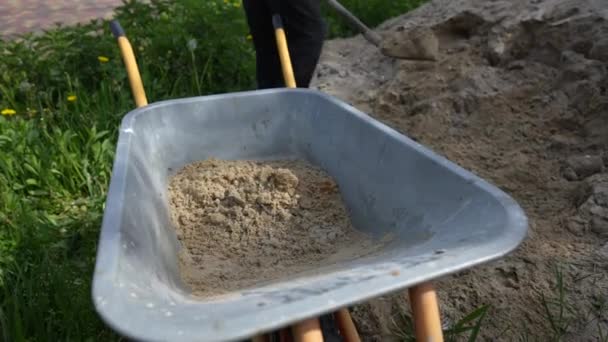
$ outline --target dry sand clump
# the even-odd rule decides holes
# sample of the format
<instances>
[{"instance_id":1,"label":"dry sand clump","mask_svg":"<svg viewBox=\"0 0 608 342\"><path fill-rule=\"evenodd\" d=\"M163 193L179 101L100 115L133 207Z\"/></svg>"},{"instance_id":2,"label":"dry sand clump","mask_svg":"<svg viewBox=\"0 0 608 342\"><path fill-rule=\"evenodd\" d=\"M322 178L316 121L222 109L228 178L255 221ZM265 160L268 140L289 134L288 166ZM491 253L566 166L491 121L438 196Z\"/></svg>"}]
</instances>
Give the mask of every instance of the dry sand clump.
<instances>
[{"instance_id":1,"label":"dry sand clump","mask_svg":"<svg viewBox=\"0 0 608 342\"><path fill-rule=\"evenodd\" d=\"M195 295L204 296L217 295L239 290L280 278L284 279L299 272L313 271L320 266L340 261L347 261L374 251L374 244L369 238L353 228L336 182L320 169L300 160L264 161L230 161L210 159L186 165L172 178L169 185L171 216L183 249L180 255L180 268L183 279L192 289Z\"/></svg>"}]
</instances>

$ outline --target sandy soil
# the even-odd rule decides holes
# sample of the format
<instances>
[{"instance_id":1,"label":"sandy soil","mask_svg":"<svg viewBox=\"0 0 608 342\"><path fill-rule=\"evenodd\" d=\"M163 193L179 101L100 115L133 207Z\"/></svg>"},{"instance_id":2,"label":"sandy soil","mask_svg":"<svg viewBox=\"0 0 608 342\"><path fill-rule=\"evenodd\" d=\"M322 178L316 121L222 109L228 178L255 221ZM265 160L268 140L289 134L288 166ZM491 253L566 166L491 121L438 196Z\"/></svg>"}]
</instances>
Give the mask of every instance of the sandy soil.
<instances>
[{"instance_id":1,"label":"sandy soil","mask_svg":"<svg viewBox=\"0 0 608 342\"><path fill-rule=\"evenodd\" d=\"M171 216L179 239L184 247L180 256L180 266L181 276L192 289L195 296L204 297L219 295L275 280L291 277L301 272L313 271L321 265L329 265L375 252L382 245L353 228L339 192L339 188L332 178L320 169L302 161L292 160L256 162L252 161L229 161L210 159L186 165L171 178L169 188Z\"/></svg>"},{"instance_id":2,"label":"sandy soil","mask_svg":"<svg viewBox=\"0 0 608 342\"><path fill-rule=\"evenodd\" d=\"M435 0L413 12L387 22L376 29L387 39L383 50L411 59L388 58L361 37L327 42L313 83L314 87L344 100L495 184L510 194L522 205L530 220L530 235L518 250L504 259L439 280L437 284L445 323L450 324L484 304L491 304L482 332L483 339L488 341L517 340L526 336L532 340L551 341L560 335L563 341L596 341L601 328L605 336L608 330L608 176L606 172L608 135L608 2L597 0ZM353 308L358 327L368 341L388 341L393 334L390 319L407 309L407 300L398 293ZM561 270L565 296L562 307L566 308L562 328L552 327L548 316L557 314L560 306L549 304L549 315L544 309L542 298L553 301L558 296L556 266Z\"/></svg>"}]
</instances>

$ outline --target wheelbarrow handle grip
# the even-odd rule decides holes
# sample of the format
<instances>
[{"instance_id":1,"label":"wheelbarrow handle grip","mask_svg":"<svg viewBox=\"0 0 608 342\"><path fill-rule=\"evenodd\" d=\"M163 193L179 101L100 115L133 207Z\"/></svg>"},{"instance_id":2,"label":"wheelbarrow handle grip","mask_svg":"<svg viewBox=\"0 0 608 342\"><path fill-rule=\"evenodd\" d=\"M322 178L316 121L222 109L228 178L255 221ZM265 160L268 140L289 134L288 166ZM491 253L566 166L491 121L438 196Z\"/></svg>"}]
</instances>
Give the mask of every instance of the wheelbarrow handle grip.
<instances>
[{"instance_id":1,"label":"wheelbarrow handle grip","mask_svg":"<svg viewBox=\"0 0 608 342\"><path fill-rule=\"evenodd\" d=\"M273 24L275 31L275 37L277 42L277 46L282 68L283 75L286 86L290 88L296 88L296 83L292 66L289 53L287 41L281 17L279 14L274 14L272 18Z\"/></svg>"},{"instance_id":2,"label":"wheelbarrow handle grip","mask_svg":"<svg viewBox=\"0 0 608 342\"><path fill-rule=\"evenodd\" d=\"M281 14L275 14L272 16L272 20L273 26L275 30L280 29L284 29L284 27L282 19L280 15Z\"/></svg>"},{"instance_id":3,"label":"wheelbarrow handle grip","mask_svg":"<svg viewBox=\"0 0 608 342\"><path fill-rule=\"evenodd\" d=\"M110 22L110 29L115 38L118 38L122 36L125 36L125 31L117 20L114 20Z\"/></svg>"}]
</instances>

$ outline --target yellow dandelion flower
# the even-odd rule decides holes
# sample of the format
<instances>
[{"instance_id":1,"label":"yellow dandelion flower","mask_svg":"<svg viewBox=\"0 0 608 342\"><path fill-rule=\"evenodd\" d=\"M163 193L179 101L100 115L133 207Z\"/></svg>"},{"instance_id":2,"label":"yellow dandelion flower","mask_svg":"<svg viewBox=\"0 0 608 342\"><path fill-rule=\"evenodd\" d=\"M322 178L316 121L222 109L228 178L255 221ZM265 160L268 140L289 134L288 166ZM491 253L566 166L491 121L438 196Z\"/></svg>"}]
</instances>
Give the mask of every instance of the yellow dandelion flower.
<instances>
[{"instance_id":1,"label":"yellow dandelion flower","mask_svg":"<svg viewBox=\"0 0 608 342\"><path fill-rule=\"evenodd\" d=\"M11 116L16 114L16 111L12 109L8 108L4 108L0 113L1 115L6 116Z\"/></svg>"},{"instance_id":2,"label":"yellow dandelion flower","mask_svg":"<svg viewBox=\"0 0 608 342\"><path fill-rule=\"evenodd\" d=\"M77 100L77 96L75 95L71 95L67 96L67 101L71 102L75 102Z\"/></svg>"},{"instance_id":3,"label":"yellow dandelion flower","mask_svg":"<svg viewBox=\"0 0 608 342\"><path fill-rule=\"evenodd\" d=\"M99 56L97 57L99 62L102 63L107 63L109 60L109 58L105 56Z\"/></svg>"},{"instance_id":4,"label":"yellow dandelion flower","mask_svg":"<svg viewBox=\"0 0 608 342\"><path fill-rule=\"evenodd\" d=\"M248 40L252 40L252 35L250 34L246 36L247 41Z\"/></svg>"}]
</instances>

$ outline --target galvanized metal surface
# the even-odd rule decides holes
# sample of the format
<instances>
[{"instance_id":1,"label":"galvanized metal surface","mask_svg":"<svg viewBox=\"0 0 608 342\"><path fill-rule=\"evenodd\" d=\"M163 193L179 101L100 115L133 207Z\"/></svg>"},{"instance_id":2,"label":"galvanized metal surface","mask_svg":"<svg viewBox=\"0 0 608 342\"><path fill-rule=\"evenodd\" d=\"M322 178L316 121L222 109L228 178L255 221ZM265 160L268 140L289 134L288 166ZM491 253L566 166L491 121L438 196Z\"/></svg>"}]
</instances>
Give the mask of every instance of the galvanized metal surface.
<instances>
[{"instance_id":1,"label":"galvanized metal surface","mask_svg":"<svg viewBox=\"0 0 608 342\"><path fill-rule=\"evenodd\" d=\"M231 341L285 326L301 319L333 311L338 308L427 281L501 257L515 249L526 236L527 218L516 202L499 189L359 111L325 94L310 89L274 89L167 101L132 111L123 119L104 216L93 283L93 301L102 318L118 332L137 340L190 341ZM286 278L262 287L244 290L214 301L198 301L192 298L177 274L178 242L169 223L166 189L169 174L187 163L210 157L233 159L272 159L284 157L300 157L322 167L337 180L356 227L379 237L392 232L399 238L377 254L320 269L315 273L291 279Z\"/></svg>"}]
</instances>

